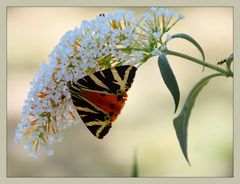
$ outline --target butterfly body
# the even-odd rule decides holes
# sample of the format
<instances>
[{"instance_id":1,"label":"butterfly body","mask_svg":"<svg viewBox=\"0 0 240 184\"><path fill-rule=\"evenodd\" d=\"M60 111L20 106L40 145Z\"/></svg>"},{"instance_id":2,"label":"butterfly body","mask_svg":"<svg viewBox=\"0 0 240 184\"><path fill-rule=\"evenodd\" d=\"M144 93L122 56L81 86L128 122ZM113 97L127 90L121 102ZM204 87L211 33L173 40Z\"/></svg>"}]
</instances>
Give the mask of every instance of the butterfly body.
<instances>
[{"instance_id":1,"label":"butterfly body","mask_svg":"<svg viewBox=\"0 0 240 184\"><path fill-rule=\"evenodd\" d=\"M73 103L79 115L84 123L94 136L100 139L104 137L108 132L111 127L113 121L115 121L117 117L120 113L124 105L127 98L127 92L131 86L134 78L135 77L136 67L130 65L121 66L115 67L97 72L86 76L80 79L76 82L68 85L69 87Z\"/></svg>"}]
</instances>

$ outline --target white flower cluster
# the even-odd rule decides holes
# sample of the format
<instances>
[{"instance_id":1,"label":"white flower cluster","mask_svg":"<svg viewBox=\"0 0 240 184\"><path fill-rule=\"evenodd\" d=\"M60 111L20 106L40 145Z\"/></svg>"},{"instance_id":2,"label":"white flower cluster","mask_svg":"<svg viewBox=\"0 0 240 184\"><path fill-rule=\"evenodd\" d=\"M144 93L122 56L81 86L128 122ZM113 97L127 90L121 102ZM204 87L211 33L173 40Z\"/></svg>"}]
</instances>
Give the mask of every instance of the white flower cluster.
<instances>
[{"instance_id":1,"label":"white flower cluster","mask_svg":"<svg viewBox=\"0 0 240 184\"><path fill-rule=\"evenodd\" d=\"M46 150L46 154L50 155L54 153L51 147L52 143L62 140L62 135L61 130L74 124L81 121L72 103L70 94L67 87L66 83L70 81L76 80L84 76L99 70L99 69L111 67L112 65L125 64L129 63L134 64L141 59L141 52L125 53L119 48L126 48L130 46L135 37L133 29L137 21L133 17L131 12L123 11L117 11L104 16L97 16L96 19L89 21L83 21L80 27L68 32L61 38L60 42L49 56L49 60L48 64L43 64L31 84L31 88L23 108L22 121L19 123L15 132L15 142L18 142L24 138L24 147L33 157L38 158L37 150L41 147Z\"/></svg>"},{"instance_id":2,"label":"white flower cluster","mask_svg":"<svg viewBox=\"0 0 240 184\"><path fill-rule=\"evenodd\" d=\"M144 14L138 22L134 19L133 13L128 11L116 11L106 15L102 14L90 21L83 21L80 27L68 32L63 36L58 44L49 56L49 62L42 65L31 84L31 88L29 92L23 108L22 119L15 131L15 143L24 140L24 146L31 156L37 159L39 147L45 150L48 155L52 155L53 151L51 145L55 142L61 141L62 137L62 130L82 121L77 113L71 100L71 96L66 85L69 82L75 81L87 75L103 69L121 65L132 64L130 65L139 64L145 62L144 58L149 58L148 56L156 55L160 54L157 45L154 40L161 40L161 37L165 32L170 17L175 15L173 12L165 9L152 8L152 14ZM164 16L166 22L160 27L160 16ZM171 39L169 35L167 39Z\"/></svg>"},{"instance_id":3,"label":"white flower cluster","mask_svg":"<svg viewBox=\"0 0 240 184\"><path fill-rule=\"evenodd\" d=\"M169 34L164 34L166 33L180 20L184 18L182 15L179 15L173 11L169 9L163 8L152 7L150 12L145 13L141 16L142 20L143 20L139 26L139 27L142 31L141 42L145 47L146 48L150 48L152 56L158 55L162 52L160 50L166 47L166 43L171 40L171 35Z\"/></svg>"}]
</instances>

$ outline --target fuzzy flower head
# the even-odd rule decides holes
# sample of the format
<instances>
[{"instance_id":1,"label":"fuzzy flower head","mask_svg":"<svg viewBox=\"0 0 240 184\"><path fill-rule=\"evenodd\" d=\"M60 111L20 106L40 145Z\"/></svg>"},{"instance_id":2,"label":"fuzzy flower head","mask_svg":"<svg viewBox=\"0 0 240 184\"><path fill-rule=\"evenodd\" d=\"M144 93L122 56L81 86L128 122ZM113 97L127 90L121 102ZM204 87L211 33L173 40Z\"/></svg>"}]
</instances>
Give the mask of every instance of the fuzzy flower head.
<instances>
[{"instance_id":1,"label":"fuzzy flower head","mask_svg":"<svg viewBox=\"0 0 240 184\"><path fill-rule=\"evenodd\" d=\"M61 141L63 137L62 130L77 124L82 121L77 112L73 104L67 84L75 81L85 76L100 70L122 65L139 65L152 55L158 55L160 51L159 46L162 42L162 37L176 22L172 22L172 17L176 15L174 12L166 9L152 8L150 13L146 13L137 21L134 17L132 12L122 10L109 13L105 15L98 15L95 19L87 21L83 21L80 26L65 33L60 41L49 55L47 63L42 65L31 83L31 87L23 107L22 118L15 131L15 143L24 140L24 147L34 159L38 157L38 150L41 148L48 155L53 155L52 143Z\"/></svg>"},{"instance_id":2,"label":"fuzzy flower head","mask_svg":"<svg viewBox=\"0 0 240 184\"><path fill-rule=\"evenodd\" d=\"M166 47L166 43L171 40L171 38L170 34L167 34L176 23L180 20L184 18L183 16L179 14L179 15L172 10L164 8L162 8L152 7L150 12L144 13L141 17L140 22L139 20L138 27L140 28L141 32L141 37L142 41L140 42L144 43L145 47L145 48L149 48L149 49L152 53L154 56L157 52L157 50L161 50Z\"/></svg>"}]
</instances>

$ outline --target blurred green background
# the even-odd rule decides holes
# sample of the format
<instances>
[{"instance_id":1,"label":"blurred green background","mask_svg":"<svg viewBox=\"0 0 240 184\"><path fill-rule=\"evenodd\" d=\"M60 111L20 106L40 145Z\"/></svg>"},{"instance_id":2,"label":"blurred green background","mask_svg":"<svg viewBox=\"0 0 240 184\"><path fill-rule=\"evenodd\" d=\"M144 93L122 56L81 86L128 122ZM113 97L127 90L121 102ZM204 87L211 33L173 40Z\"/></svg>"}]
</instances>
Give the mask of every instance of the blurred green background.
<instances>
[{"instance_id":1,"label":"blurred green background","mask_svg":"<svg viewBox=\"0 0 240 184\"><path fill-rule=\"evenodd\" d=\"M138 155L139 175L143 177L232 177L233 170L233 79L220 77L212 80L203 90L198 97L190 118L189 133L189 156L192 167L188 165L183 156L172 124L174 108L174 102L160 75L156 57L150 60L138 70L133 86L129 92L129 98L121 114L108 135L102 140L97 140L82 123L74 128L70 128L64 131L64 138L62 142L54 145L55 154L51 157L43 155L37 160L28 156L23 147L22 143L14 144L14 133L16 125L21 119L21 111L30 86L30 82L39 68L40 64L47 60L48 55L59 41L62 35L67 31L79 25L85 19L89 20L100 14L123 8L83 7L55 7L8 7L7 12L7 112L8 119L7 176L12 177L47 177L51 176L60 177L87 177L102 176L109 177L113 176L126 177L131 176L133 163L134 151L137 147ZM172 7L177 13L181 13L186 18L176 25L171 33L185 33L190 35L198 41L205 51L206 60L214 64L223 59L233 52L233 9L220 7L194 7L180 8ZM180 107L182 106L187 94L194 84L203 77L214 72L206 68L203 73L200 65L175 57L168 57L177 79L181 93ZM177 39L169 43L169 49L181 52L200 58L199 52L190 43ZM134 11L136 17L150 9L137 7L123 9Z\"/></svg>"}]
</instances>

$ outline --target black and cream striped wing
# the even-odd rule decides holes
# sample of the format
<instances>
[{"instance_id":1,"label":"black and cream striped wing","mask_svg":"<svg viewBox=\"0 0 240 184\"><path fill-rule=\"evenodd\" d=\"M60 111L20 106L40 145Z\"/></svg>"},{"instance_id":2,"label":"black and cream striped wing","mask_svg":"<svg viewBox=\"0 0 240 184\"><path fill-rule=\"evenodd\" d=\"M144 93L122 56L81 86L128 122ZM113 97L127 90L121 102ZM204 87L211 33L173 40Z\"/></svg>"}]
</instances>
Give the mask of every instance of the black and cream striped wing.
<instances>
[{"instance_id":1,"label":"black and cream striped wing","mask_svg":"<svg viewBox=\"0 0 240 184\"><path fill-rule=\"evenodd\" d=\"M126 92L131 87L136 71L137 68L132 65L125 65L123 66L114 67L112 68L103 70L103 71L96 72L90 75L86 76L81 79L78 80L76 85L79 87L91 90L100 91L108 93L113 93L117 95L120 92Z\"/></svg>"},{"instance_id":2,"label":"black and cream striped wing","mask_svg":"<svg viewBox=\"0 0 240 184\"><path fill-rule=\"evenodd\" d=\"M112 122L114 121L124 105L127 96L126 92L128 91L132 84L135 76L136 71L136 67L129 65L120 66L93 73L78 80L77 82L70 85L70 89L72 100L74 104L79 115L89 130L98 138L103 138L108 132L111 127Z\"/></svg>"}]
</instances>

